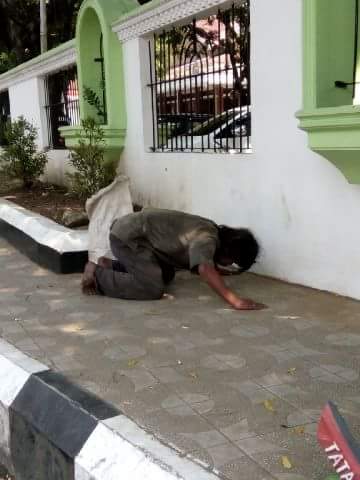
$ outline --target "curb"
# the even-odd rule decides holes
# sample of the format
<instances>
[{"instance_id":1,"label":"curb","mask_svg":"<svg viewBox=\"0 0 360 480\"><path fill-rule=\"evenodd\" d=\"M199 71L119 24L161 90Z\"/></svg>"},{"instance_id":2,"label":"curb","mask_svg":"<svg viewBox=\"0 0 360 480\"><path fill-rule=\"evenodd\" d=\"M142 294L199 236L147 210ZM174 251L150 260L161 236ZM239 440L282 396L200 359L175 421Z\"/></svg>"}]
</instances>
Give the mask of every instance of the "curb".
<instances>
[{"instance_id":1,"label":"curb","mask_svg":"<svg viewBox=\"0 0 360 480\"><path fill-rule=\"evenodd\" d=\"M29 211L5 199L0 199L0 226L1 236L11 243L21 252L27 256L36 263L51 270L56 273L78 273L82 272L88 257L88 235L87 231L79 231L68 229L45 217L36 213Z\"/></svg>"},{"instance_id":2,"label":"curb","mask_svg":"<svg viewBox=\"0 0 360 480\"><path fill-rule=\"evenodd\" d=\"M5 341L0 339L0 461L16 476L16 480L117 480L122 479L145 480L215 480L219 477L191 459L181 456L175 449L163 444L152 435L148 433L114 407L92 394L72 383L63 376L27 356Z\"/></svg>"}]
</instances>

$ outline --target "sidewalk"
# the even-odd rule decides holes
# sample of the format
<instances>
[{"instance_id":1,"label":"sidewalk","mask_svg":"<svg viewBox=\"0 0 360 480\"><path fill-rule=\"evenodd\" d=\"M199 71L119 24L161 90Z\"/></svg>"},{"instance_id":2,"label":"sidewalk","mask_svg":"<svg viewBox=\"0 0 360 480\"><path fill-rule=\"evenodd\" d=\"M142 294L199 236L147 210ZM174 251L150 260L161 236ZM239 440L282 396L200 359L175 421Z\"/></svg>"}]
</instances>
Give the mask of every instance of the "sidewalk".
<instances>
[{"instance_id":1,"label":"sidewalk","mask_svg":"<svg viewBox=\"0 0 360 480\"><path fill-rule=\"evenodd\" d=\"M323 480L331 471L316 441L316 423L321 409L329 398L337 404L360 440L360 306L358 302L252 275L230 278L229 283L243 295L268 304L270 308L266 311L239 313L228 308L194 277L184 274L178 276L166 299L156 302L126 302L97 297L83 297L79 291L80 276L57 276L34 265L5 242L0 239L0 335L25 353L58 371L120 409L140 425L168 444L172 444L218 470L229 480L270 480Z\"/></svg>"}]
</instances>

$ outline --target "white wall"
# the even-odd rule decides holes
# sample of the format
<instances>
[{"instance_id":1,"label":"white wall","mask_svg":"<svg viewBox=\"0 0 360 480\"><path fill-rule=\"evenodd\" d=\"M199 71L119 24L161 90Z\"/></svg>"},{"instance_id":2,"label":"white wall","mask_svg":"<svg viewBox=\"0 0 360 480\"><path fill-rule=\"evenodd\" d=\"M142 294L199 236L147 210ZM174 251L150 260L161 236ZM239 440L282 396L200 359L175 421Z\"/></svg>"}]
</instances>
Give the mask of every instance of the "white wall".
<instances>
[{"instance_id":1,"label":"white wall","mask_svg":"<svg viewBox=\"0 0 360 480\"><path fill-rule=\"evenodd\" d=\"M295 114L302 106L302 23L301 0L252 0L252 141L254 153L250 155L186 154L154 154L146 151L151 144L151 124L149 120L147 46L143 40L132 40L124 44L124 56L127 94L128 126L127 144L121 162L122 168L131 178L134 200L143 204L184 210L208 216L221 223L250 227L260 240L263 252L256 271L267 275L360 299L360 225L359 219L360 199L360 186L349 185L340 172L329 162L308 149L306 134L298 129ZM145 127L142 120L144 111L146 119Z\"/></svg>"},{"instance_id":2,"label":"white wall","mask_svg":"<svg viewBox=\"0 0 360 480\"><path fill-rule=\"evenodd\" d=\"M38 146L40 150L48 147L48 133L46 115L44 107L45 103L45 95L44 82L42 78L36 77L15 84L9 87L9 92L12 121L22 115L36 127L38 128ZM52 183L59 185L63 185L67 184L66 172L71 171L68 160L69 154L68 150L51 150L47 152L48 162L43 180Z\"/></svg>"},{"instance_id":3,"label":"white wall","mask_svg":"<svg viewBox=\"0 0 360 480\"><path fill-rule=\"evenodd\" d=\"M15 84L9 87L9 94L11 114L12 120L16 120L19 116L23 116L39 130L38 141L38 147L41 149L48 144L47 140L45 110L44 112L45 99L44 82L41 78L35 77Z\"/></svg>"},{"instance_id":4,"label":"white wall","mask_svg":"<svg viewBox=\"0 0 360 480\"><path fill-rule=\"evenodd\" d=\"M51 150L47 152L48 162L46 168L45 173L42 180L53 184L61 186L68 185L67 173L72 172L74 170L69 162L69 150Z\"/></svg>"}]
</instances>

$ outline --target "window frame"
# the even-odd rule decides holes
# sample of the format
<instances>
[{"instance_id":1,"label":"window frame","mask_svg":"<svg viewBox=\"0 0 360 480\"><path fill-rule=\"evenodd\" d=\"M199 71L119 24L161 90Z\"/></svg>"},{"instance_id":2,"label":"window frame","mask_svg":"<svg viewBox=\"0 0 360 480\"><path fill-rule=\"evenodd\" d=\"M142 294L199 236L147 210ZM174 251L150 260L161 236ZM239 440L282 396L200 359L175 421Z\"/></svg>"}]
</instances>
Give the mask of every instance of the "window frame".
<instances>
[{"instance_id":1,"label":"window frame","mask_svg":"<svg viewBox=\"0 0 360 480\"><path fill-rule=\"evenodd\" d=\"M326 158L338 168L350 183L360 184L360 105L352 104L352 89L341 93L345 95L342 103L339 96L333 102L339 104L332 106L325 106L319 101L320 95L319 86L321 82L320 74L323 70L319 62L327 55L331 55L330 45L326 46L326 38L320 36L324 33L321 24L328 19L323 9L323 0L303 0L303 109L295 114L300 121L298 127L308 133L310 149ZM353 67L353 52L348 52L348 70L350 70L350 62ZM332 78L333 88L336 88L334 84L336 80L342 80L342 78ZM334 90L334 95L340 92ZM349 37L346 42L351 42ZM354 33L348 32L349 36Z\"/></svg>"},{"instance_id":2,"label":"window frame","mask_svg":"<svg viewBox=\"0 0 360 480\"><path fill-rule=\"evenodd\" d=\"M168 136L169 131L164 127L167 132L167 141L166 146L159 141L158 129L160 124L159 117L165 117L164 113L159 111L158 102L156 98L157 91L159 87L159 83L154 72L156 63L155 56L155 41L153 35L157 36L171 31L174 26L173 24L169 24L159 31L147 35L146 38L149 53L148 58L149 70L147 88L152 90L149 95L151 104L150 106L152 115L150 119L152 126L152 145L148 151L159 153L163 152L172 153L252 153L250 142L252 140L248 137L246 143L247 148L243 148L243 143L241 140L239 149L232 148L235 144L236 137L225 142L223 146L210 145L209 135L205 135L208 140L202 138L201 143L203 145L194 148L193 139L196 129L200 128L202 124L206 123L206 119L201 119L197 117L198 113L194 112L187 114L178 112L178 106L176 112L169 117L174 116L174 122L167 122L167 125L176 123L175 115L179 117L177 123L188 122L188 127L183 131L192 132L192 135L185 135L189 139L184 146L181 140L186 137L182 132L175 136ZM250 50L248 56L249 60L247 66L247 91L248 98L247 105L248 110L245 116L249 115L251 99L251 69ZM235 106L229 108L228 110L231 114L227 115L225 110L217 114L226 116L225 124L214 129L213 135L215 135L215 131L222 127L225 128L228 123ZM172 89L172 81L176 87L176 83L181 82L181 78L187 75L180 75L180 80L177 78L174 66L173 79L170 78L164 81ZM248 33L249 51L250 49L250 33L251 23L250 16L251 14L250 3L248 0L248 13L249 22ZM193 16L192 22L206 19L205 13L200 12ZM229 11L229 3L226 1L224 5L219 4L218 9L222 7L224 12ZM180 68L180 72L185 70L186 63L176 65L176 69ZM210 69L202 75L209 77L212 73ZM189 65L189 77L195 76ZM189 25L189 20L182 22L181 25ZM213 96L215 99L215 87L213 90ZM201 88L201 96L205 90ZM188 121L184 116L189 115ZM195 108L199 110L199 103ZM197 126L194 129L194 122ZM206 79L201 81L206 83ZM242 87L244 92L246 88ZM246 105L242 104L245 109ZM228 61L226 58L226 66ZM209 96L210 89L207 94Z\"/></svg>"}]
</instances>

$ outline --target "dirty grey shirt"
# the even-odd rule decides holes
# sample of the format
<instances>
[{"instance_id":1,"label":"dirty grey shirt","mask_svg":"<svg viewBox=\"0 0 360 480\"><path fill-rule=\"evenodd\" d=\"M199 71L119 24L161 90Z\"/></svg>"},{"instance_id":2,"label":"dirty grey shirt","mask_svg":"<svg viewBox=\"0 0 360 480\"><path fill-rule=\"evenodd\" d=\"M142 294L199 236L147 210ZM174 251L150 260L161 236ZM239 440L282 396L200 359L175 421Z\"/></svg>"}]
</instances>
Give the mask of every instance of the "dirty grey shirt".
<instances>
[{"instance_id":1,"label":"dirty grey shirt","mask_svg":"<svg viewBox=\"0 0 360 480\"><path fill-rule=\"evenodd\" d=\"M200 264L214 265L214 255L219 244L218 231L217 225L212 221L205 218L176 211L160 209L145 209L140 212L127 215L115 221L111 228L111 234L135 251L143 247L151 249L159 259L177 268L194 270Z\"/></svg>"}]
</instances>

